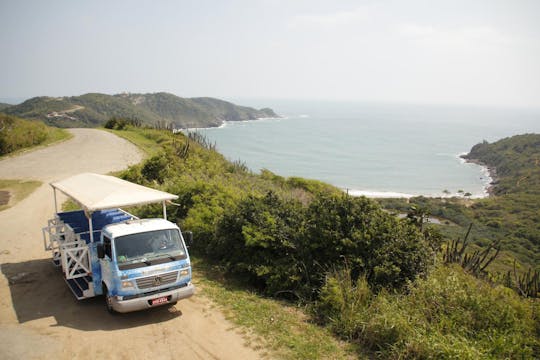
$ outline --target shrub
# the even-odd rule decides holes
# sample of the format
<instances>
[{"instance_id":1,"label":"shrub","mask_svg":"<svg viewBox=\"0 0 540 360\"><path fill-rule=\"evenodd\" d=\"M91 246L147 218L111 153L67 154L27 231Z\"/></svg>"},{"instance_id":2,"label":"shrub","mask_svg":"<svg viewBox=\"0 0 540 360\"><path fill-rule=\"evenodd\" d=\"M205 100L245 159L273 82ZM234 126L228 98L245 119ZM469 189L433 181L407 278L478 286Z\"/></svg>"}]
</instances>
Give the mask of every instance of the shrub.
<instances>
[{"instance_id":1,"label":"shrub","mask_svg":"<svg viewBox=\"0 0 540 360\"><path fill-rule=\"evenodd\" d=\"M124 130L128 127L126 126L131 126L140 127L143 123L139 120L134 118L130 119L124 118L113 117L111 118L105 122L104 127L107 129L120 130Z\"/></svg>"},{"instance_id":2,"label":"shrub","mask_svg":"<svg viewBox=\"0 0 540 360\"><path fill-rule=\"evenodd\" d=\"M265 197L250 196L240 202L238 206L225 210L222 218L218 219L215 235L206 249L206 254L223 263L232 271L247 274L253 282L269 293L292 291L306 298L314 298L323 282L326 271L334 265L347 262L355 279L361 273L365 273L370 284L378 288L386 287L397 288L426 271L432 255L432 251L420 232L412 225L398 220L381 210L377 204L365 198L354 198L343 195L317 194L307 207L295 200L283 200L270 191Z\"/></svg>"},{"instance_id":3,"label":"shrub","mask_svg":"<svg viewBox=\"0 0 540 360\"><path fill-rule=\"evenodd\" d=\"M421 233L413 226L406 222L400 221L393 216L381 210L375 202L363 197L359 198L346 196L318 195L308 207L305 225L305 243L301 245L309 249L315 261L321 264L340 264L344 257L350 265L353 276L357 277L360 273L366 274L370 286L398 288L427 270L432 257L432 251Z\"/></svg>"},{"instance_id":4,"label":"shrub","mask_svg":"<svg viewBox=\"0 0 540 360\"><path fill-rule=\"evenodd\" d=\"M164 178L166 174L165 170L169 162L167 158L164 154L160 154L154 156L147 160L145 162L141 170L141 175L148 181L153 181L155 180L162 184Z\"/></svg>"}]
</instances>

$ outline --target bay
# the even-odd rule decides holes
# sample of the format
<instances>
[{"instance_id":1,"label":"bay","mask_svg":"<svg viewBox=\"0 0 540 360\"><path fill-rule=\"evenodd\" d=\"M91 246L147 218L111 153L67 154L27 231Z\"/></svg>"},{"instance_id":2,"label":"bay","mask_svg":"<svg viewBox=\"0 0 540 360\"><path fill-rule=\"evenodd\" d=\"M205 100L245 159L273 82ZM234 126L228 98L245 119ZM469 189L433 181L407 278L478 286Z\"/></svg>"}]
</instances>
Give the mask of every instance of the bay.
<instances>
[{"instance_id":1,"label":"bay","mask_svg":"<svg viewBox=\"0 0 540 360\"><path fill-rule=\"evenodd\" d=\"M196 129L217 145L217 150L231 160L241 160L254 172L264 168L283 176L297 176L321 180L347 190L352 194L383 197L420 195L441 197L447 189L453 196L460 190L471 193L473 197L486 197L486 188L491 180L485 168L474 164L464 162L458 155L468 152L473 145L484 140L491 142L506 137L523 133L540 132L540 109L521 109L369 103L320 101L260 100L238 99L235 103L256 107L272 107L282 118L240 122L227 122L220 128Z\"/></svg>"}]
</instances>

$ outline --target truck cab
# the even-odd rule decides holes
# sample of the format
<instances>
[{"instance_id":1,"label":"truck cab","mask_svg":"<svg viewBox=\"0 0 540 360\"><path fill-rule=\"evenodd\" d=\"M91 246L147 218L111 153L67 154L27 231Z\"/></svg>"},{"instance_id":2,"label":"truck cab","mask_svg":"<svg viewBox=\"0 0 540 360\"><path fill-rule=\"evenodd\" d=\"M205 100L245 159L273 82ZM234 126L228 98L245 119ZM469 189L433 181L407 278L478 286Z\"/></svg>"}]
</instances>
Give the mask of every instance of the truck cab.
<instances>
[{"instance_id":1,"label":"truck cab","mask_svg":"<svg viewBox=\"0 0 540 360\"><path fill-rule=\"evenodd\" d=\"M108 310L112 312L129 312L166 304L173 304L182 299L192 296L194 292L194 287L191 282L191 266L186 245L182 234L178 226L164 219L137 219L105 226L101 233L101 240L97 248L98 263L101 269L101 291L105 297Z\"/></svg>"}]
</instances>

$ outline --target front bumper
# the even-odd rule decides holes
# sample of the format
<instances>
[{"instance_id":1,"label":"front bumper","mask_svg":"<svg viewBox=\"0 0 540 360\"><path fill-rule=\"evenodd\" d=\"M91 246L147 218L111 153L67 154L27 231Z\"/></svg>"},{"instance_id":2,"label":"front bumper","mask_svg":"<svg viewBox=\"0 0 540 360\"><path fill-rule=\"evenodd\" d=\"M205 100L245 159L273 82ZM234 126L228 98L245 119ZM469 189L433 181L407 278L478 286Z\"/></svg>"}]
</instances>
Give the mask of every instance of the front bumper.
<instances>
[{"instance_id":1,"label":"front bumper","mask_svg":"<svg viewBox=\"0 0 540 360\"><path fill-rule=\"evenodd\" d=\"M121 313L126 313L156 307L173 303L177 301L191 297L195 292L195 286L190 283L184 287L152 294L147 296L126 300L118 300L115 296L112 300L112 306L115 311ZM167 302L162 303L155 305L151 304L153 299L161 298L163 297L167 297Z\"/></svg>"}]
</instances>

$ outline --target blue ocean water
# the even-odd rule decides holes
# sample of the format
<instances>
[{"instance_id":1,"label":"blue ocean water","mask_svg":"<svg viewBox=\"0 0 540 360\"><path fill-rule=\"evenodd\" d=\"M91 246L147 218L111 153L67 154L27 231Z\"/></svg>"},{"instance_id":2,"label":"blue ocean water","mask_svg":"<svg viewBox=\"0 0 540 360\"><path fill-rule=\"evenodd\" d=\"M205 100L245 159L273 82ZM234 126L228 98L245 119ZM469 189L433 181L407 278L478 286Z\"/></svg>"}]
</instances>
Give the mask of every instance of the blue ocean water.
<instances>
[{"instance_id":1,"label":"blue ocean water","mask_svg":"<svg viewBox=\"0 0 540 360\"><path fill-rule=\"evenodd\" d=\"M472 146L484 140L491 142L516 134L540 132L540 110L466 107L308 101L261 101L237 100L236 103L256 107L271 107L283 118L241 122L228 122L221 128L197 129L217 145L217 149L229 159L243 161L253 172L264 168L283 176L298 176L321 180L345 189L351 193L371 196L414 195L441 196L446 189L455 195L459 190L472 193L474 197L485 196L485 189L490 180L486 169L474 164L466 163L460 159L459 155L468 152Z\"/></svg>"}]
</instances>

